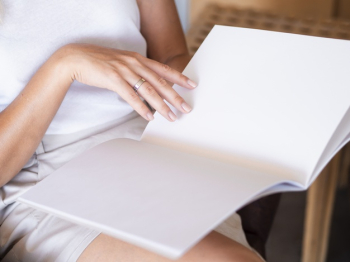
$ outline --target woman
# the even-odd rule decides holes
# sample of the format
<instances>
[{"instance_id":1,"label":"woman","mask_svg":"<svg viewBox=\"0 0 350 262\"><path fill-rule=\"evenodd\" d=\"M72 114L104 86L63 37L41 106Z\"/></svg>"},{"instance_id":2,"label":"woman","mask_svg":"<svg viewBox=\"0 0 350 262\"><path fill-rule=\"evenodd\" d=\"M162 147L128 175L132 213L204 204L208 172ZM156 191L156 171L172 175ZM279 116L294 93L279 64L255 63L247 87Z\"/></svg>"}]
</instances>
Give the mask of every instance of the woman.
<instances>
[{"instance_id":1,"label":"woman","mask_svg":"<svg viewBox=\"0 0 350 262\"><path fill-rule=\"evenodd\" d=\"M161 0L47 1L43 0L27 1L2 0L3 10L0 32L0 68L2 84L0 95L0 155L1 215L0 244L2 261L169 261L162 257L87 228L72 224L15 202L17 197L76 155L89 148L109 139L123 137L138 139L147 122L153 120L153 113L140 97L169 121L176 121L176 116L162 99L167 101L183 113L189 113L192 109L171 87L171 83L176 83L185 88L191 89L196 87L195 83L180 73L189 60L187 49L173 0ZM240 244L216 232L212 232L178 261L261 261L254 252Z\"/></svg>"}]
</instances>

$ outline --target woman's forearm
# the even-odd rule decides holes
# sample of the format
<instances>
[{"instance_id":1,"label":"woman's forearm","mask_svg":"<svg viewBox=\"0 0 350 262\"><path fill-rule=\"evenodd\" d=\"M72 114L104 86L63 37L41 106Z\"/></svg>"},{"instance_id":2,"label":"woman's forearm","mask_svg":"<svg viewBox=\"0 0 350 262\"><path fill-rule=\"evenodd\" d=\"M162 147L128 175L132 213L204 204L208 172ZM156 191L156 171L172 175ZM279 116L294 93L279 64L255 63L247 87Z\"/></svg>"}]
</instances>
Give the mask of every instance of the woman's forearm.
<instances>
[{"instance_id":1,"label":"woman's forearm","mask_svg":"<svg viewBox=\"0 0 350 262\"><path fill-rule=\"evenodd\" d=\"M187 54L181 54L170 58L164 63L166 64L180 72L182 72L185 68L189 62L191 58L191 56L190 55L186 53Z\"/></svg>"},{"instance_id":2,"label":"woman's forearm","mask_svg":"<svg viewBox=\"0 0 350 262\"><path fill-rule=\"evenodd\" d=\"M147 102L163 116L170 121L175 121L176 117L163 98L183 113L189 113L191 108L170 86L165 79L184 87L191 89L195 87L195 83L177 71L168 66L146 58L136 53L132 52L91 45L79 44L70 44L60 49L50 57L47 61L37 72L18 96L5 110L0 113L0 187L6 183L19 172L34 152L45 133L62 102L73 80L92 86L108 89L117 93L127 102L142 116L148 120L152 120L153 116L151 111L142 101L139 96L143 97ZM136 93L133 89L133 85L139 80L141 75L146 81ZM168 62L175 65L175 61L183 61L179 58ZM180 68L183 63L176 62Z\"/></svg>"},{"instance_id":3,"label":"woman's forearm","mask_svg":"<svg viewBox=\"0 0 350 262\"><path fill-rule=\"evenodd\" d=\"M57 111L72 81L65 69L61 53L57 52L41 67L28 83L24 89L8 107L0 113L0 187L6 183L18 173L35 151Z\"/></svg>"}]
</instances>

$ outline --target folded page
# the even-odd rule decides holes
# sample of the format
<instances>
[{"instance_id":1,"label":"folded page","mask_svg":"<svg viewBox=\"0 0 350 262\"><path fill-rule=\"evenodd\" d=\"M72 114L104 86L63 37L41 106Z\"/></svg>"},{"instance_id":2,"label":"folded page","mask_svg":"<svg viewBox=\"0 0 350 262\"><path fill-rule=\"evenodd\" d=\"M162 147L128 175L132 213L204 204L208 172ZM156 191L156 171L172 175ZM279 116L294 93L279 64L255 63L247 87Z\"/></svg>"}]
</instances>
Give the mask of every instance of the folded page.
<instances>
[{"instance_id":1,"label":"folded page","mask_svg":"<svg viewBox=\"0 0 350 262\"><path fill-rule=\"evenodd\" d=\"M143 136L143 141L166 146L263 171L281 176L306 185L321 155L343 117L349 107L350 87L350 42L348 41L265 31L261 30L215 26L183 73L200 84L193 92L177 86L174 87L193 107L191 114L182 114L174 109L180 118L174 123L169 123L157 114L154 121L149 124Z\"/></svg>"},{"instance_id":2,"label":"folded page","mask_svg":"<svg viewBox=\"0 0 350 262\"><path fill-rule=\"evenodd\" d=\"M100 145L84 153L59 169L22 196L18 201L53 214L70 221L90 227L120 239L174 259L180 256L231 214L260 192L283 181L275 177L257 172L229 165L216 161L178 152L173 150L149 144L126 139L116 139Z\"/></svg>"}]
</instances>

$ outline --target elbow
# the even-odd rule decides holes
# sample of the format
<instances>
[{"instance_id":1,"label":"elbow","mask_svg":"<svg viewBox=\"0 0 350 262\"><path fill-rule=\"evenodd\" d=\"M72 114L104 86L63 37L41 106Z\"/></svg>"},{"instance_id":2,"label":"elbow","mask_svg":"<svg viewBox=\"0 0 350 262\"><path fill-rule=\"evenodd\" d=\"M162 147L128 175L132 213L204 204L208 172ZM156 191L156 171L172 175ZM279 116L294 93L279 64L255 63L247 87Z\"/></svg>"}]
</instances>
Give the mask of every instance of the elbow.
<instances>
[{"instance_id":1,"label":"elbow","mask_svg":"<svg viewBox=\"0 0 350 262\"><path fill-rule=\"evenodd\" d=\"M15 157L14 157L13 161L10 160L1 156L0 157L0 187L2 187L6 184L18 174L22 168L22 166L18 166L18 164Z\"/></svg>"},{"instance_id":2,"label":"elbow","mask_svg":"<svg viewBox=\"0 0 350 262\"><path fill-rule=\"evenodd\" d=\"M8 171L6 167L0 160L0 187L2 187L10 181L13 176L14 178L14 175L11 175L9 171L9 169Z\"/></svg>"}]
</instances>

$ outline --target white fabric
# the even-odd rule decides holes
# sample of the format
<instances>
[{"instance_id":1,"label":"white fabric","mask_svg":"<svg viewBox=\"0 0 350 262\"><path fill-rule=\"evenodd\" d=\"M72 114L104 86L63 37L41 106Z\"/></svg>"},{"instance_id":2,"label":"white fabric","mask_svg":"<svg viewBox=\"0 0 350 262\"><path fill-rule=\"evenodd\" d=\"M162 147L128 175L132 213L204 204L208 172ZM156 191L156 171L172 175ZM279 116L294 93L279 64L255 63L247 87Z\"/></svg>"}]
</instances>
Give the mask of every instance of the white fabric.
<instances>
[{"instance_id":1,"label":"white fabric","mask_svg":"<svg viewBox=\"0 0 350 262\"><path fill-rule=\"evenodd\" d=\"M216 231L229 238L234 240L239 243L249 248L250 248L245 235L242 228L241 220L240 216L236 213L232 215L217 227L215 230Z\"/></svg>"},{"instance_id":2,"label":"white fabric","mask_svg":"<svg viewBox=\"0 0 350 262\"><path fill-rule=\"evenodd\" d=\"M97 231L65 221L54 216L34 209L25 205L14 202L17 197L71 159L92 147L111 139L124 137L138 140L147 123L144 119L134 113L132 118L99 126L73 134L63 135L46 135L33 156L19 174L0 190L3 205L0 214L0 261L10 262L59 261L75 261L89 244L99 235ZM215 230L249 248L247 241L243 232L240 218L237 214L233 214Z\"/></svg>"},{"instance_id":3,"label":"white fabric","mask_svg":"<svg viewBox=\"0 0 350 262\"><path fill-rule=\"evenodd\" d=\"M147 123L143 118L134 113L129 118L120 120L77 133L66 135L46 135L33 156L17 176L0 189L0 193L2 201L0 216L0 260L8 262L63 261L67 261L72 262L76 260L93 239L99 235L99 232L58 218L52 215L45 213L15 202L17 197L50 174L55 170L76 156L94 146L114 138L128 138L138 140Z\"/></svg>"},{"instance_id":4,"label":"white fabric","mask_svg":"<svg viewBox=\"0 0 350 262\"><path fill-rule=\"evenodd\" d=\"M2 262L35 262L39 261L52 262L75 262L86 248L100 233L94 230L68 222L46 213L34 209L23 204L13 204L16 205L8 218L1 227L0 236L1 245L0 254L0 258Z\"/></svg>"},{"instance_id":5,"label":"white fabric","mask_svg":"<svg viewBox=\"0 0 350 262\"><path fill-rule=\"evenodd\" d=\"M93 1L77 0L73 1L21 0L3 0L3 20L0 26L0 111L7 107L25 86L36 71L57 49L69 43L87 43L137 52L146 56L146 42L140 32L140 16L136 0L111 0ZM117 118L130 114L133 110L121 97L112 91L84 85L74 81L46 134L66 134L71 133L112 121Z\"/></svg>"},{"instance_id":6,"label":"white fabric","mask_svg":"<svg viewBox=\"0 0 350 262\"><path fill-rule=\"evenodd\" d=\"M147 123L134 112L131 107L116 94L110 91L88 86L74 81L36 153L18 175L0 189L1 200L0 205L0 257L5 261L75 261L86 247L100 233L65 221L15 202L17 197L75 156L93 146L110 139L120 137L138 139ZM55 50L68 43L89 43L109 47L134 51L146 56L146 43L140 32L140 18L136 0L113 0L93 1L77 0L73 1L19 0L2 0L4 12L0 26L0 111L4 110L15 98L25 86L36 71ZM217 229L231 238L248 246L243 233L239 217L235 215Z\"/></svg>"},{"instance_id":7,"label":"white fabric","mask_svg":"<svg viewBox=\"0 0 350 262\"><path fill-rule=\"evenodd\" d=\"M6 206L14 202L18 197L47 176L80 153L98 144L114 138L124 138L139 139L145 127L147 122L135 112L125 117L112 122L76 133L63 135L46 135L36 151L36 153L28 162L21 172L5 185L0 188L0 194L1 198L0 207L0 224L7 215L3 210ZM32 168L36 160L39 162L38 170ZM88 139L89 141L85 143L83 142L77 143L78 141ZM75 147L65 146L76 143ZM113 127L113 132L106 131Z\"/></svg>"}]
</instances>

